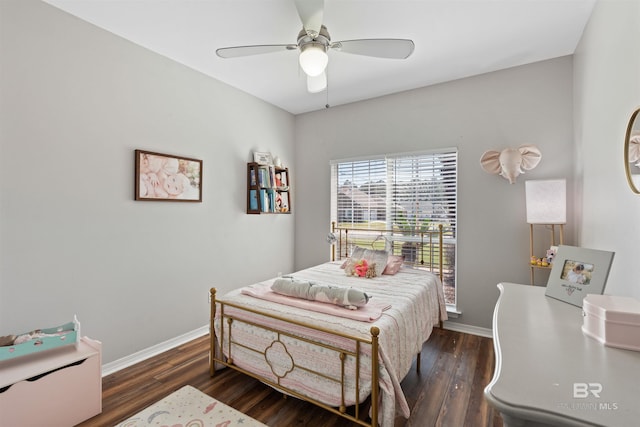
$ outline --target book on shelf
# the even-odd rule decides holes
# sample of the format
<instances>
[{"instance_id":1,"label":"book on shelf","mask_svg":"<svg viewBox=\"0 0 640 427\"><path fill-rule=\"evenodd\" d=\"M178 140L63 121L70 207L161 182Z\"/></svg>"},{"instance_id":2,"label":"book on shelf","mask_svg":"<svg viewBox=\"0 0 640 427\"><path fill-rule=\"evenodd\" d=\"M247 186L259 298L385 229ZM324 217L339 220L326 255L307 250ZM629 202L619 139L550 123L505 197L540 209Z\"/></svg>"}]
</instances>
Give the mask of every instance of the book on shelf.
<instances>
[{"instance_id":1,"label":"book on shelf","mask_svg":"<svg viewBox=\"0 0 640 427\"><path fill-rule=\"evenodd\" d=\"M258 210L258 203L257 194L257 190L253 189L251 189L250 192L250 210Z\"/></svg>"},{"instance_id":2,"label":"book on shelf","mask_svg":"<svg viewBox=\"0 0 640 427\"><path fill-rule=\"evenodd\" d=\"M269 178L269 183L270 183L269 187L274 187L278 184L276 184L275 171L275 167L272 165L271 164L268 168Z\"/></svg>"},{"instance_id":3,"label":"book on shelf","mask_svg":"<svg viewBox=\"0 0 640 427\"><path fill-rule=\"evenodd\" d=\"M259 187L264 188L265 186L264 180L264 176L262 172L262 168L258 168L257 171L258 179L258 183Z\"/></svg>"},{"instance_id":4,"label":"book on shelf","mask_svg":"<svg viewBox=\"0 0 640 427\"><path fill-rule=\"evenodd\" d=\"M286 187L286 172L284 171L277 171L274 176L275 187L279 189Z\"/></svg>"},{"instance_id":5,"label":"book on shelf","mask_svg":"<svg viewBox=\"0 0 640 427\"><path fill-rule=\"evenodd\" d=\"M264 188L268 188L272 187L270 177L269 171L267 167L262 167L262 166L258 168L258 179L259 187Z\"/></svg>"},{"instance_id":6,"label":"book on shelf","mask_svg":"<svg viewBox=\"0 0 640 427\"><path fill-rule=\"evenodd\" d=\"M271 190L270 195L270 200L269 198L270 204L270 211L272 212L276 212L276 197L277 193L275 191Z\"/></svg>"},{"instance_id":7,"label":"book on shelf","mask_svg":"<svg viewBox=\"0 0 640 427\"><path fill-rule=\"evenodd\" d=\"M251 186L255 186L257 182L256 176L256 172L254 168L251 168L250 171L250 184Z\"/></svg>"},{"instance_id":8,"label":"book on shelf","mask_svg":"<svg viewBox=\"0 0 640 427\"><path fill-rule=\"evenodd\" d=\"M285 192L278 192L280 203L278 209L279 212L288 212L289 210L289 196L288 192L284 191Z\"/></svg>"},{"instance_id":9,"label":"book on shelf","mask_svg":"<svg viewBox=\"0 0 640 427\"><path fill-rule=\"evenodd\" d=\"M266 189L261 189L259 190L260 196L260 203L261 211L264 212L268 212L268 205L269 207L268 200L268 194Z\"/></svg>"}]
</instances>

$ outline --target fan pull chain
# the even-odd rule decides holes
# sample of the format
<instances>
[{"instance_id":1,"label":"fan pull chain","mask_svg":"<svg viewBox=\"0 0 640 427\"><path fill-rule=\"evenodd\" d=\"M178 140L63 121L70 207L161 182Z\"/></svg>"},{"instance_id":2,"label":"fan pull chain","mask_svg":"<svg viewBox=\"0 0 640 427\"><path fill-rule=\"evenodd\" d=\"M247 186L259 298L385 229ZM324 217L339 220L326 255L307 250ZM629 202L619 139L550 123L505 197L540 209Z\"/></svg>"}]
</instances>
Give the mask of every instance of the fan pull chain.
<instances>
[{"instance_id":1,"label":"fan pull chain","mask_svg":"<svg viewBox=\"0 0 640 427\"><path fill-rule=\"evenodd\" d=\"M329 99L329 77L328 66L325 70L326 75L327 79L326 94L326 98L325 109L329 109L330 108Z\"/></svg>"}]
</instances>

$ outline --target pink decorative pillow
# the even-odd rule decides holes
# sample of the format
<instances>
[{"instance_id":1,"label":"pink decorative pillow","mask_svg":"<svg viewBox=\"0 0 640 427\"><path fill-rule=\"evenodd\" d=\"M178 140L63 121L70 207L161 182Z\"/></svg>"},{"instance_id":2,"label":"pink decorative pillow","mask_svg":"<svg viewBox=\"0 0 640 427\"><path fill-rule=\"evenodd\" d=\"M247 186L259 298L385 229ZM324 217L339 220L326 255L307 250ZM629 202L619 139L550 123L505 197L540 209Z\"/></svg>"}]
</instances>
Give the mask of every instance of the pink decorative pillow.
<instances>
[{"instance_id":1,"label":"pink decorative pillow","mask_svg":"<svg viewBox=\"0 0 640 427\"><path fill-rule=\"evenodd\" d=\"M390 275L395 275L399 271L402 266L404 262L404 256L393 255L389 255L386 266L381 274Z\"/></svg>"}]
</instances>

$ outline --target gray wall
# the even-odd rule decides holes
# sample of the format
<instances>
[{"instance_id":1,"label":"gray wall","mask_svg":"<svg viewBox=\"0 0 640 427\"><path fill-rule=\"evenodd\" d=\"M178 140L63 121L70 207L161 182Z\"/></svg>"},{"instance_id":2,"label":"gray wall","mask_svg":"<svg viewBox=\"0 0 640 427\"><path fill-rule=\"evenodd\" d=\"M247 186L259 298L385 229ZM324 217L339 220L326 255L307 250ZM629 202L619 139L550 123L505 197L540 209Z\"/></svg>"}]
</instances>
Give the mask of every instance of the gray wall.
<instances>
[{"instance_id":1,"label":"gray wall","mask_svg":"<svg viewBox=\"0 0 640 427\"><path fill-rule=\"evenodd\" d=\"M632 193L627 184L624 168L624 139L628 121L633 111L640 107L640 51L637 44L640 39L640 3L636 0L620 1L602 1L598 2L575 55L575 108L576 174L583 186L576 190L580 196L576 211L582 218L579 234L581 246L616 252L606 292L615 295L628 295L640 298L638 247L640 239L640 196Z\"/></svg>"},{"instance_id":2,"label":"gray wall","mask_svg":"<svg viewBox=\"0 0 640 427\"><path fill-rule=\"evenodd\" d=\"M329 160L392 152L404 152L454 146L459 149L458 240L458 308L463 314L455 321L482 328L490 328L493 309L498 295L496 284L502 281L529 283L529 230L525 220L524 183L525 179L566 178L571 186L573 169L572 62L571 56L552 60L321 111L298 116L296 122L296 174L298 210L296 225L296 269L327 260L329 252L328 246L320 244L329 230ZM483 172L478 161L485 150L518 146L522 144L534 144L542 150L542 160L538 167L522 176L512 185L501 177ZM575 223L567 225L567 242L571 242Z\"/></svg>"},{"instance_id":3,"label":"gray wall","mask_svg":"<svg viewBox=\"0 0 640 427\"><path fill-rule=\"evenodd\" d=\"M293 166L294 116L93 26L39 1L0 1L0 188L0 335L65 323L77 314L83 326L82 333L104 342L103 362L109 362L208 324L208 290L213 285L224 291L293 269L293 228L295 215L246 216L246 164L253 150L268 150L280 156L285 164ZM134 148L203 159L203 203L133 202Z\"/></svg>"}]
</instances>

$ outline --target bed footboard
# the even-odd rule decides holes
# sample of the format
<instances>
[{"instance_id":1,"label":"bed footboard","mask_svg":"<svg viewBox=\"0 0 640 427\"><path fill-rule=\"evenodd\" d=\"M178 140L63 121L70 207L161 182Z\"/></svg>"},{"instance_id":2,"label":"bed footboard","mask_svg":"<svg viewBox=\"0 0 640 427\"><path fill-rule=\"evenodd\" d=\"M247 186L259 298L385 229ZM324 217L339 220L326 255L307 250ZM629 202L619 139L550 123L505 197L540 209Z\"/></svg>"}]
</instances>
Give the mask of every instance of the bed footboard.
<instances>
[{"instance_id":1,"label":"bed footboard","mask_svg":"<svg viewBox=\"0 0 640 427\"><path fill-rule=\"evenodd\" d=\"M284 393L314 404L360 425L378 427L379 389L379 327L371 326L370 337L365 338L349 335L279 316L216 299L216 288L210 288L210 375L214 377L217 367L224 366L235 369L260 381ZM328 403L302 393L290 386L295 375L306 375L320 382L332 384L340 390L339 404ZM263 368L245 365L234 358L241 354L250 355L262 361ZM366 416L362 411L367 395L362 395L370 380L370 420L365 422ZM242 327L259 328L260 333L250 340L237 339L242 335ZM303 356L310 353L326 356L331 363L312 364ZM318 336L331 336L329 340L314 338Z\"/></svg>"}]
</instances>

